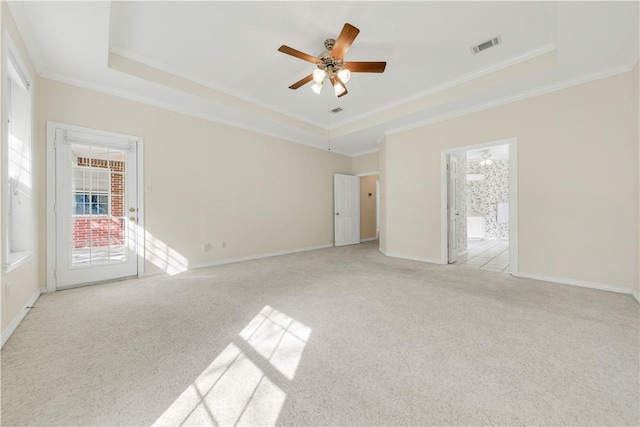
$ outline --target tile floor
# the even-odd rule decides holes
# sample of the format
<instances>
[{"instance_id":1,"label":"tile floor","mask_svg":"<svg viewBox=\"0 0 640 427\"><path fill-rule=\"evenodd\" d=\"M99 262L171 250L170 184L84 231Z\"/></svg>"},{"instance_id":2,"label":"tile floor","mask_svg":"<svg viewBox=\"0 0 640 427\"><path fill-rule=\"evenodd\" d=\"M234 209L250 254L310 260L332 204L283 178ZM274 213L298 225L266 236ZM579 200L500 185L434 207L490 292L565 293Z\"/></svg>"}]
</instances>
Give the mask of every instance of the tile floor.
<instances>
[{"instance_id":1,"label":"tile floor","mask_svg":"<svg viewBox=\"0 0 640 427\"><path fill-rule=\"evenodd\" d=\"M499 272L509 273L509 243L507 240L487 239L469 239L467 246L467 253L458 257L458 259L453 265L484 270Z\"/></svg>"}]
</instances>

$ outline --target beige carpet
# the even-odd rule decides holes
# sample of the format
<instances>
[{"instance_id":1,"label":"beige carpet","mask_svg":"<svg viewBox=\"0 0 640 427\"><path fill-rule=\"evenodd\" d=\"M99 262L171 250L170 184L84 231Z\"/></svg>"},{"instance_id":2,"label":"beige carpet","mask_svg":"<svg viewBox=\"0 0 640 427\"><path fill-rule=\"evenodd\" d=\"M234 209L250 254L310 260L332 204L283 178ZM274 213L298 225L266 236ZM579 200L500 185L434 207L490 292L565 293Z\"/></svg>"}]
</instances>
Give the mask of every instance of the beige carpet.
<instances>
[{"instance_id":1,"label":"beige carpet","mask_svg":"<svg viewBox=\"0 0 640 427\"><path fill-rule=\"evenodd\" d=\"M44 294L2 351L2 425L267 425L593 425L639 425L639 305L631 296L516 278L503 274L386 258L377 252L375 243L327 249L194 271L171 277L159 276Z\"/></svg>"}]
</instances>

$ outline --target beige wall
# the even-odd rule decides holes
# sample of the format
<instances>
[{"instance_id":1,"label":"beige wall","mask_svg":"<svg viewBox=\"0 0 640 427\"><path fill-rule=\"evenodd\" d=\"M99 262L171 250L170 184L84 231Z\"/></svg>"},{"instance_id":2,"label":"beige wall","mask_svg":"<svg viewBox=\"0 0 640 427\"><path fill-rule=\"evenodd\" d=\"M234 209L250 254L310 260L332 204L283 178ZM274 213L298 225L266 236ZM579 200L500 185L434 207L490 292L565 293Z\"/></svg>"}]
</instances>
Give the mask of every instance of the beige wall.
<instances>
[{"instance_id":1,"label":"beige wall","mask_svg":"<svg viewBox=\"0 0 640 427\"><path fill-rule=\"evenodd\" d=\"M632 73L624 73L612 77L584 84L398 134L388 136L380 152L385 195L382 199L386 216L382 229L381 248L389 253L424 259L440 259L440 156L443 149L518 137L519 199L519 256L521 273L632 288L637 262L637 208L632 201L637 200L637 143L634 139Z\"/></svg>"},{"instance_id":2,"label":"beige wall","mask_svg":"<svg viewBox=\"0 0 640 427\"><path fill-rule=\"evenodd\" d=\"M38 127L39 155L44 159L45 121L53 121L144 137L144 147L146 230L161 247L174 252L190 267L227 259L330 244L333 240L333 173L350 173L351 159L345 156L281 140L49 80L41 79L42 98L38 107L39 117ZM202 243L211 243L212 251L202 251ZM44 211L40 219L44 221Z\"/></svg>"},{"instance_id":3,"label":"beige wall","mask_svg":"<svg viewBox=\"0 0 640 427\"><path fill-rule=\"evenodd\" d=\"M377 152L367 154L353 157L351 160L352 174L357 174L374 172L378 172L379 168L378 159L379 153Z\"/></svg>"},{"instance_id":4,"label":"beige wall","mask_svg":"<svg viewBox=\"0 0 640 427\"><path fill-rule=\"evenodd\" d=\"M37 250L35 256L29 261L19 266L8 273L2 273L0 297L1 313L0 327L3 333L16 316L24 313L25 305L30 298L39 292L40 287L44 287L44 282L39 280L39 273L38 269L40 262L39 252ZM5 2L1 2L1 16L2 28L7 31L20 53L22 59L32 78L32 89L34 104L38 102L40 94L39 89L40 82L11 14ZM34 174L35 210L39 209L38 198L44 194L44 187L38 181L42 176L43 164L36 158L35 163ZM34 217L34 229L36 249L41 241L38 236L38 228ZM2 77L2 93L5 89L6 79ZM6 287L10 283L10 292L7 296ZM3 127L2 136L6 132ZM38 120L36 115L33 120ZM34 140L34 146L38 143ZM4 181L0 187L4 187ZM6 144L4 138L2 143Z\"/></svg>"},{"instance_id":5,"label":"beige wall","mask_svg":"<svg viewBox=\"0 0 640 427\"><path fill-rule=\"evenodd\" d=\"M376 183L379 177L378 175L369 175L360 177L360 207L361 239L368 239L375 238L377 233L376 226Z\"/></svg>"},{"instance_id":6,"label":"beige wall","mask_svg":"<svg viewBox=\"0 0 640 427\"><path fill-rule=\"evenodd\" d=\"M381 141L378 154L379 156L379 193L380 203L378 215L379 215L379 225L380 229L379 238L379 250L385 254L387 251L387 193L387 148L386 137Z\"/></svg>"}]
</instances>

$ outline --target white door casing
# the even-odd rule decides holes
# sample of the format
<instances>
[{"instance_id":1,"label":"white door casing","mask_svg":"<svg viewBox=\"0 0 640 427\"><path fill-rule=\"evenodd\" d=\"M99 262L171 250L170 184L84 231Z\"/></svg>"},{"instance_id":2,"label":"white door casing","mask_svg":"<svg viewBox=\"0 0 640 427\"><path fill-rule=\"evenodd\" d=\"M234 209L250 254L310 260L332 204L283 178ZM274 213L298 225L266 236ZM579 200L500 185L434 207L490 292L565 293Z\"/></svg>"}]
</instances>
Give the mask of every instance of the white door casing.
<instances>
[{"instance_id":1,"label":"white door casing","mask_svg":"<svg viewBox=\"0 0 640 427\"><path fill-rule=\"evenodd\" d=\"M448 212L449 182L449 175L447 169L448 155L463 153L468 151L491 148L496 146L509 145L509 242L509 263L510 275L519 276L518 229L518 141L516 137L506 139L442 150L441 155L441 248L440 264L448 264L448 253L449 221Z\"/></svg>"},{"instance_id":2,"label":"white door casing","mask_svg":"<svg viewBox=\"0 0 640 427\"><path fill-rule=\"evenodd\" d=\"M340 246L360 243L360 177L340 174L334 174L334 246Z\"/></svg>"},{"instance_id":3,"label":"white door casing","mask_svg":"<svg viewBox=\"0 0 640 427\"><path fill-rule=\"evenodd\" d=\"M457 204L457 181L458 177L457 168L457 162L452 161L452 155L447 155L448 185L448 196L447 205L448 203L447 213L449 225L448 230L448 263L453 263L457 261L458 253L458 242L457 235L459 227L458 226L458 222L460 215Z\"/></svg>"},{"instance_id":4,"label":"white door casing","mask_svg":"<svg viewBox=\"0 0 640 427\"><path fill-rule=\"evenodd\" d=\"M48 291L77 285L141 275L143 263L138 254L143 252L143 240L140 236L142 213L139 192L141 178L138 169L140 163L138 157L142 142L140 138L72 126L48 123L49 144L53 145L49 158L55 183L49 186L49 200L53 201L53 219L48 221L53 227L53 243L49 245L48 264L53 270L48 276L48 281L53 280L48 286Z\"/></svg>"}]
</instances>

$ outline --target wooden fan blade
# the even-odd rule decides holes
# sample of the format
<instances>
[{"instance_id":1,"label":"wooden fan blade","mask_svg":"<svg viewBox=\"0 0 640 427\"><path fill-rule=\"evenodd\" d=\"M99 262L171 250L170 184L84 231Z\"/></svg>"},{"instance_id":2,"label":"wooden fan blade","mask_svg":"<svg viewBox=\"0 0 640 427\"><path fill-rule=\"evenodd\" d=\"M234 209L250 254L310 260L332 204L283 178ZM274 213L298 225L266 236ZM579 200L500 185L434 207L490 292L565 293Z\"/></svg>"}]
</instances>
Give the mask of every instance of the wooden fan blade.
<instances>
[{"instance_id":1,"label":"wooden fan blade","mask_svg":"<svg viewBox=\"0 0 640 427\"><path fill-rule=\"evenodd\" d=\"M277 50L281 52L295 57L315 64L322 62L317 58L312 56L292 48L285 45L283 45Z\"/></svg>"},{"instance_id":2,"label":"wooden fan blade","mask_svg":"<svg viewBox=\"0 0 640 427\"><path fill-rule=\"evenodd\" d=\"M360 30L346 22L331 52L331 56L338 59L342 59L348 50L358 34Z\"/></svg>"},{"instance_id":3,"label":"wooden fan blade","mask_svg":"<svg viewBox=\"0 0 640 427\"><path fill-rule=\"evenodd\" d=\"M359 72L380 73L384 72L386 66L386 62L348 62L343 65L352 72Z\"/></svg>"},{"instance_id":4,"label":"wooden fan blade","mask_svg":"<svg viewBox=\"0 0 640 427\"><path fill-rule=\"evenodd\" d=\"M308 74L310 75L306 76L297 82L288 87L294 90L299 88L300 87L313 80L313 74Z\"/></svg>"}]
</instances>

